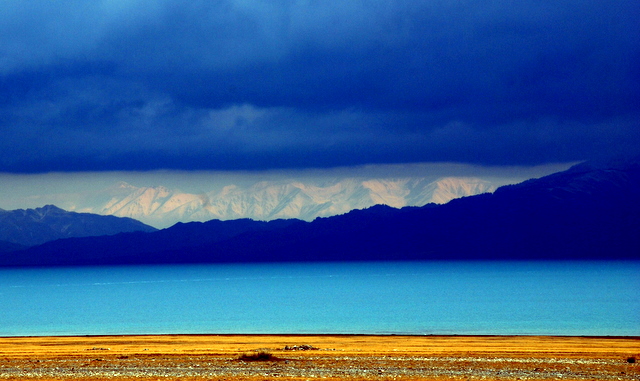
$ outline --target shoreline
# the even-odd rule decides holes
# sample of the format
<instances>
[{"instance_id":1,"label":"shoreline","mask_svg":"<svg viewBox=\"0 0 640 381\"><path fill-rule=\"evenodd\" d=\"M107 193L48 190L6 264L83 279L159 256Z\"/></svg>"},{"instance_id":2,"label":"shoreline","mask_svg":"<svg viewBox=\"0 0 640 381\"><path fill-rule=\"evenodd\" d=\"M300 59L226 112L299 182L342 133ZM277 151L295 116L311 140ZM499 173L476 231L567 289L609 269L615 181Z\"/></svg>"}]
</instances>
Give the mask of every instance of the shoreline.
<instances>
[{"instance_id":1,"label":"shoreline","mask_svg":"<svg viewBox=\"0 0 640 381\"><path fill-rule=\"evenodd\" d=\"M640 337L512 336L414 335L359 335L329 334L315 335L263 334L253 335L231 334L193 334L189 335L121 335L0 337L0 379L55 380L244 380L248 381L271 380L307 380L318 378L329 380L463 380L488 379L511 380L521 379L542 380L560 379L571 380L640 380L640 365L634 361L640 358ZM261 353L266 354L265 361L248 361L242 360Z\"/></svg>"},{"instance_id":2,"label":"shoreline","mask_svg":"<svg viewBox=\"0 0 640 381\"><path fill-rule=\"evenodd\" d=\"M0 379L75 380L247 380L307 380L318 378L329 380L447 380L490 379L511 380L520 379L543 380L559 379L572 380L640 380L640 346L640 337L512 336L412 335L259 334L255 335L231 334L195 334L191 335L123 335L0 337ZM251 361L252 355L264 356L261 361Z\"/></svg>"},{"instance_id":3,"label":"shoreline","mask_svg":"<svg viewBox=\"0 0 640 381\"><path fill-rule=\"evenodd\" d=\"M457 338L465 337L476 338L497 338L501 337L508 338L528 338L535 337L558 338L629 339L636 339L640 340L640 335L573 335L569 334L565 335L557 334L423 334L401 333L159 333L124 333L122 334L63 334L57 335L53 334L47 335L0 335L0 340L18 338L75 338L108 337L162 337L169 336L192 337L222 337L226 336L235 337L259 337L263 336L282 337L397 337L424 337Z\"/></svg>"},{"instance_id":4,"label":"shoreline","mask_svg":"<svg viewBox=\"0 0 640 381\"><path fill-rule=\"evenodd\" d=\"M640 336L561 336L539 335L405 335L333 334L149 334L134 335L124 334L122 335L77 335L55 336L20 336L0 337L0 353L18 353L28 348L29 353L46 355L55 349L59 351L73 353L92 343L96 345L107 343L112 345L114 351L128 351L142 345L152 346L159 352L170 349L175 352L189 350L206 345L207 349L202 351L215 351L220 352L231 351L225 345L232 343L238 347L233 350L250 350L258 348L266 348L276 351L288 344L301 342L316 343L315 347L332 345L341 350L352 351L388 351L391 345L394 352L418 350L424 352L460 351L472 348L477 351L492 351L499 345L502 352L525 352L554 351L558 353L573 351L589 353L598 352L620 353L628 352L634 355L640 355Z\"/></svg>"}]
</instances>

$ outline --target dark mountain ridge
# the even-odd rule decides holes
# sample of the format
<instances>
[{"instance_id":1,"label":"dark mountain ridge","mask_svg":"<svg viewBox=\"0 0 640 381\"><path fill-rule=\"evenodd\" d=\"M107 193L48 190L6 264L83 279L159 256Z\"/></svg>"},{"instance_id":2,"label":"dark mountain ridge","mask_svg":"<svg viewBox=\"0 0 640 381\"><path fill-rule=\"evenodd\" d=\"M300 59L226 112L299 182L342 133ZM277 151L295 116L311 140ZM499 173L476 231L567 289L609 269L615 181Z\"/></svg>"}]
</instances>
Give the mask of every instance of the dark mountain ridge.
<instances>
[{"instance_id":1,"label":"dark mountain ridge","mask_svg":"<svg viewBox=\"0 0 640 381\"><path fill-rule=\"evenodd\" d=\"M579 260L584 259L640 259L640 160L636 159L608 165L580 164L566 171L515 185L501 187L494 193L456 199L444 205L430 205L398 209L382 206L353 211L344 215L317 219L310 223L296 220L281 220L268 223L246 220L183 224L154 233L131 233L105 237L68 239L56 241L0 257L1 265L85 265L108 264L300 261L365 260L478 260L499 259L522 260L555 259Z\"/></svg>"},{"instance_id":2,"label":"dark mountain ridge","mask_svg":"<svg viewBox=\"0 0 640 381\"><path fill-rule=\"evenodd\" d=\"M0 241L26 246L32 246L59 239L74 237L80 237L112 235L124 232L131 232L135 231L150 232L157 230L134 219L83 213L69 212L52 205L47 205L41 208L29 209L21 209L9 211L0 209Z\"/></svg>"}]
</instances>

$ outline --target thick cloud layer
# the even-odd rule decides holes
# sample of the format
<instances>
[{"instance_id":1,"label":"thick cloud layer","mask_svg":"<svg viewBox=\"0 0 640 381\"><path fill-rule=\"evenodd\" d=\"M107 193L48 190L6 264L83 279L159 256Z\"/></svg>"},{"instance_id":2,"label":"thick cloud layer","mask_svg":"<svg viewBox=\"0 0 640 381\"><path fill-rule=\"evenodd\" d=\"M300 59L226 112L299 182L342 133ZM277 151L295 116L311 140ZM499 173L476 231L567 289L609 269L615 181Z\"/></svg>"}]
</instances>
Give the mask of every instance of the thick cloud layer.
<instances>
[{"instance_id":1,"label":"thick cloud layer","mask_svg":"<svg viewBox=\"0 0 640 381\"><path fill-rule=\"evenodd\" d=\"M327 167L374 163L442 161L482 164L530 164L579 160L636 150L640 143L640 3L635 0L589 1L566 0L552 1L341 1L287 0L155 1L118 0L93 2L71 0L63 2L37 1L0 3L0 171L15 172L158 169L245 169Z\"/></svg>"}]
</instances>

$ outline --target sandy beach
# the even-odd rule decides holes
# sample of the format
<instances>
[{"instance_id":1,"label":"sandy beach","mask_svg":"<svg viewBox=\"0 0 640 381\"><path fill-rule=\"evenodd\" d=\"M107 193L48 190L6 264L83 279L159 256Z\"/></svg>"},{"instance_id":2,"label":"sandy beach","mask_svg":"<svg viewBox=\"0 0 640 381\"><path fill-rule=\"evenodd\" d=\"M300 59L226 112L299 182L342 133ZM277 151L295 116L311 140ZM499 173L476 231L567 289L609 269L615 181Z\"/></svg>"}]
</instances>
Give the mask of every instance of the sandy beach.
<instances>
[{"instance_id":1,"label":"sandy beach","mask_svg":"<svg viewBox=\"0 0 640 381\"><path fill-rule=\"evenodd\" d=\"M77 380L306 380L316 379L337 380L452 380L485 379L508 380L522 379L541 380L557 379L570 380L640 380L640 367L634 359L640 360L640 337L628 337L467 336L369 336L347 335L161 335L153 336L14 337L0 339L0 379Z\"/></svg>"}]
</instances>

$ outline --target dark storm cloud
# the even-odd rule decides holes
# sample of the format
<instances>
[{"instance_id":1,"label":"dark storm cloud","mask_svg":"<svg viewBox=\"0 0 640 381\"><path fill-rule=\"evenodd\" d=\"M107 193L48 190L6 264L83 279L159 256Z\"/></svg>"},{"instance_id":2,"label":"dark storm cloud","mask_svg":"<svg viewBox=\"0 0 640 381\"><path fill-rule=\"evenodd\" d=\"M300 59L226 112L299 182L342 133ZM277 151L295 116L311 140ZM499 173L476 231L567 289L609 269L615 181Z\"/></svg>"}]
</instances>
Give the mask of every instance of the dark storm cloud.
<instances>
[{"instance_id":1,"label":"dark storm cloud","mask_svg":"<svg viewBox=\"0 0 640 381\"><path fill-rule=\"evenodd\" d=\"M94 170L175 168L188 169L244 169L339 166L367 163L451 161L485 164L533 164L557 161L571 161L635 150L640 144L640 2L629 0L602 2L565 0L557 1L344 1L337 3L313 1L159 1L151 3L124 0L96 2L77 1L57 2L38 1L0 4L0 171Z\"/></svg>"}]
</instances>

